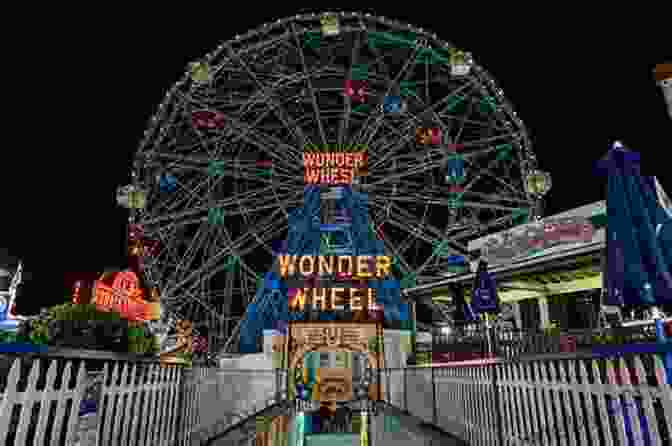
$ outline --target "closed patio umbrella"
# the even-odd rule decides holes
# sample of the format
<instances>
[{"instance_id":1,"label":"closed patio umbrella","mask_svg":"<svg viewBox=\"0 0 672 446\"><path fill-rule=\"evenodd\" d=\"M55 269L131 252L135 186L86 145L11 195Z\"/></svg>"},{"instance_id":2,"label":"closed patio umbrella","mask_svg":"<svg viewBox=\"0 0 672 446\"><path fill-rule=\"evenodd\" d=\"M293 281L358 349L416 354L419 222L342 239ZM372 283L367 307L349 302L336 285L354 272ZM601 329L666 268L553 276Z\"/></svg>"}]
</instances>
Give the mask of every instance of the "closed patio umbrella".
<instances>
[{"instance_id":1,"label":"closed patio umbrella","mask_svg":"<svg viewBox=\"0 0 672 446\"><path fill-rule=\"evenodd\" d=\"M655 177L641 175L639 154L630 151L618 142L613 147L598 164L599 171L608 176L607 211L607 267L605 284L606 292L605 303L609 305L658 305L672 302L672 211L669 200Z\"/></svg>"}]
</instances>

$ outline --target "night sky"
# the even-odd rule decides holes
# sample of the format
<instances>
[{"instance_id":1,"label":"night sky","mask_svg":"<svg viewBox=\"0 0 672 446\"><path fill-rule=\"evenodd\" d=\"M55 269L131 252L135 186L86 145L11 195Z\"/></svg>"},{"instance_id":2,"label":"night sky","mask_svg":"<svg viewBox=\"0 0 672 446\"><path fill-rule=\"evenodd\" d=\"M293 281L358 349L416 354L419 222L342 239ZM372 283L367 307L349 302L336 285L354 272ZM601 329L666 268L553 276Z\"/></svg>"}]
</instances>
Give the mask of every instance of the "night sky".
<instances>
[{"instance_id":1,"label":"night sky","mask_svg":"<svg viewBox=\"0 0 672 446\"><path fill-rule=\"evenodd\" d=\"M37 150L24 144L3 153L4 161L27 166L14 172L6 168L1 179L4 193L0 247L5 247L11 256L23 259L32 276L18 311L23 314L63 301L65 272L94 272L126 264L124 239L127 211L115 204L116 187L129 183L131 160L147 123L169 87L180 78L187 64L215 48L219 43L258 25L306 10L260 7L249 13L234 12L237 8L223 4L220 12L209 11L207 6L141 15L125 10L95 12L78 8L68 20L59 21L60 32L68 36L61 42L45 37L46 48L33 54L38 78L49 83L44 92L58 95L46 110L28 109L59 124L48 134L39 134L39 129L28 124L28 131L46 139ZM668 193L672 193L672 175L669 171L672 128L661 93L651 78L653 66L672 59L672 44L655 10L618 12L611 9L598 17L565 11L499 10L484 6L462 13L446 3L444 15L430 10L369 10L373 14L398 19L435 32L441 37L470 52L495 77L529 130L541 168L553 175L553 190L548 194L547 215L604 198L605 179L593 176L592 165L617 138L642 155L645 172L657 176ZM634 23L641 32L629 30ZM70 14L59 9L58 16Z\"/></svg>"}]
</instances>

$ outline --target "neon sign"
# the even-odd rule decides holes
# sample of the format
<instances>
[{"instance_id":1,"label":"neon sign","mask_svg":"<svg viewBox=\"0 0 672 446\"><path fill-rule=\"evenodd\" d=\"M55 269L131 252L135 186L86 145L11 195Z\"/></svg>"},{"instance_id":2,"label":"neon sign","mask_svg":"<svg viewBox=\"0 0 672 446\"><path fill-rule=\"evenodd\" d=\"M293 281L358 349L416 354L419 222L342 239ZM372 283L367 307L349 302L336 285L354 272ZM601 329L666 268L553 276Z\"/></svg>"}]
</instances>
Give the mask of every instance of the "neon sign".
<instances>
[{"instance_id":1,"label":"neon sign","mask_svg":"<svg viewBox=\"0 0 672 446\"><path fill-rule=\"evenodd\" d=\"M352 184L358 174L362 174L365 170L367 162L367 154L363 151L359 152L303 152L304 178L305 183L310 184L329 184L333 185L344 184Z\"/></svg>"},{"instance_id":2,"label":"neon sign","mask_svg":"<svg viewBox=\"0 0 672 446\"><path fill-rule=\"evenodd\" d=\"M303 289L297 289L293 298L289 300L289 307L293 310L304 310L308 304L313 306L311 307L323 311L336 311L345 309L345 304L349 305L352 311L372 310L375 309L375 300L374 289L370 288L305 288Z\"/></svg>"},{"instance_id":3,"label":"neon sign","mask_svg":"<svg viewBox=\"0 0 672 446\"><path fill-rule=\"evenodd\" d=\"M381 278L391 275L391 256L313 256L282 255L278 256L281 277L294 276L297 272L306 277L317 275L332 275L334 274L347 277L356 276L362 278L369 278L374 277Z\"/></svg>"},{"instance_id":4,"label":"neon sign","mask_svg":"<svg viewBox=\"0 0 672 446\"><path fill-rule=\"evenodd\" d=\"M284 278L296 276L297 273L308 279L305 288L290 289L289 298L289 308L294 311L306 309L307 305L322 311L337 311L344 310L347 304L352 311L377 311L374 289L361 286L322 288L316 286L316 278L320 276L333 276L337 281L356 277L361 280L386 277L391 274L391 258L387 256L313 256L281 255L278 258L279 275Z\"/></svg>"},{"instance_id":5,"label":"neon sign","mask_svg":"<svg viewBox=\"0 0 672 446\"><path fill-rule=\"evenodd\" d=\"M531 250L544 250L559 245L578 243L588 243L592 241L596 230L588 219L576 217L570 218L559 218L546 220L542 222L529 224L520 228L516 228L493 236L486 241L482 249L482 254L490 261L506 260L523 255L529 255Z\"/></svg>"},{"instance_id":6,"label":"neon sign","mask_svg":"<svg viewBox=\"0 0 672 446\"><path fill-rule=\"evenodd\" d=\"M94 294L92 302L101 310L113 310L119 312L123 318L134 321L151 320L156 320L160 319L160 302L151 302L144 300L145 292L140 286L139 278L133 271L124 271L111 274L105 274L98 280L94 284ZM156 294L152 297L156 300Z\"/></svg>"}]
</instances>

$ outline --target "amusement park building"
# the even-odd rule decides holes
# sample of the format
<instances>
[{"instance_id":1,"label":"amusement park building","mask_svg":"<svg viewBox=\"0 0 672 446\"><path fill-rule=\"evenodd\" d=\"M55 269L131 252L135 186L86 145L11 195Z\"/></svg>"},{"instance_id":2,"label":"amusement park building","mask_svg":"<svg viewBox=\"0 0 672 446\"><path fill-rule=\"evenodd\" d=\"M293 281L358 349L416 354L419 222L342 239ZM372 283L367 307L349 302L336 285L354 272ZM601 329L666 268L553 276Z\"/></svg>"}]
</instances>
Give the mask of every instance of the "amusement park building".
<instances>
[{"instance_id":1,"label":"amusement park building","mask_svg":"<svg viewBox=\"0 0 672 446\"><path fill-rule=\"evenodd\" d=\"M499 298L511 311L519 328L541 328L548 325L550 321L557 321L565 328L583 328L589 324L589 317L593 303L592 299L603 286L602 264L605 247L606 201L599 201L548 217L548 219L587 218L592 222L595 229L590 240L556 246L530 255L519 256L506 261L497 261L489 264L489 271L496 279ZM403 290L405 296L414 299L442 303L454 308L459 300L458 293L463 293L468 299L475 276L476 265L472 263L470 271L460 274L446 273L446 279L433 283ZM479 254L487 241L494 237L499 237L504 233L517 229L512 229L470 241L468 249L475 254Z\"/></svg>"}]
</instances>

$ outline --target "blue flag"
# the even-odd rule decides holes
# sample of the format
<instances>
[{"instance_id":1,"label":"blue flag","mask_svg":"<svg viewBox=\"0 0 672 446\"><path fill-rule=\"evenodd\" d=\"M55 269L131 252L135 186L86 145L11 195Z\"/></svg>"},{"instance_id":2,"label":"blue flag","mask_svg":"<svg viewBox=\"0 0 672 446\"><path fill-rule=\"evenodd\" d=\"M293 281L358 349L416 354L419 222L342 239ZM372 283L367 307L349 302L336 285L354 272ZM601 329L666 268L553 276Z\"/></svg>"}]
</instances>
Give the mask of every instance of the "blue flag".
<instances>
[{"instance_id":1,"label":"blue flag","mask_svg":"<svg viewBox=\"0 0 672 446\"><path fill-rule=\"evenodd\" d=\"M479 263L475 279L471 302L471 306L474 312L479 313L497 313L499 310L499 305L495 280L487 270L487 263L482 260Z\"/></svg>"}]
</instances>

